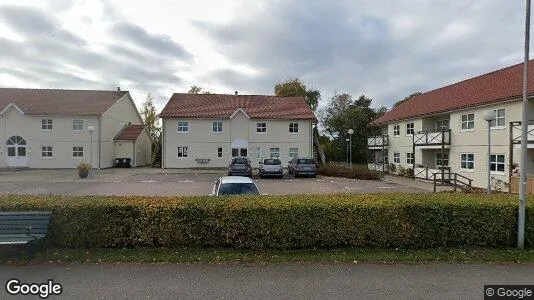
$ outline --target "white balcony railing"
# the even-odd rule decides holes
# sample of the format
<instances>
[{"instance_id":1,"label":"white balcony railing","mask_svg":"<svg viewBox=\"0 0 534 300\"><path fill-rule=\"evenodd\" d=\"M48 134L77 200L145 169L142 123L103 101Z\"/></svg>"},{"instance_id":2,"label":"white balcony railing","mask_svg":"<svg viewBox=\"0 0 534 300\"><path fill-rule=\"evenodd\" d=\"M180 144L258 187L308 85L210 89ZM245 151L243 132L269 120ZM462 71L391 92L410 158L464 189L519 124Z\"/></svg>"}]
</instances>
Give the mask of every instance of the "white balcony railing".
<instances>
[{"instance_id":1,"label":"white balcony railing","mask_svg":"<svg viewBox=\"0 0 534 300\"><path fill-rule=\"evenodd\" d=\"M368 168L369 170L378 171L382 171L387 172L388 170L388 164L376 163L368 163Z\"/></svg>"},{"instance_id":2,"label":"white balcony railing","mask_svg":"<svg viewBox=\"0 0 534 300\"><path fill-rule=\"evenodd\" d=\"M388 144L388 137L386 136L376 136L372 137L369 137L368 140L368 146L371 147L380 147L387 146Z\"/></svg>"},{"instance_id":3,"label":"white balcony railing","mask_svg":"<svg viewBox=\"0 0 534 300\"><path fill-rule=\"evenodd\" d=\"M437 174L436 177L437 179L441 179L442 170L440 169L436 169L425 167L416 167L414 170L414 177L419 178L431 180L433 180L433 174ZM446 166L445 169L443 173L448 174L450 173L450 169ZM449 178L447 177L446 177L444 178Z\"/></svg>"},{"instance_id":4,"label":"white balcony railing","mask_svg":"<svg viewBox=\"0 0 534 300\"><path fill-rule=\"evenodd\" d=\"M437 145L446 144L446 145L450 144L450 130L445 130L447 131L437 131L433 132L429 131L419 132L414 134L414 145L418 146L431 145Z\"/></svg>"},{"instance_id":5,"label":"white balcony railing","mask_svg":"<svg viewBox=\"0 0 534 300\"><path fill-rule=\"evenodd\" d=\"M512 142L515 143L520 143L521 141L521 124L516 124L512 126ZM527 136L527 141L531 142L534 141L534 125L528 125Z\"/></svg>"}]
</instances>

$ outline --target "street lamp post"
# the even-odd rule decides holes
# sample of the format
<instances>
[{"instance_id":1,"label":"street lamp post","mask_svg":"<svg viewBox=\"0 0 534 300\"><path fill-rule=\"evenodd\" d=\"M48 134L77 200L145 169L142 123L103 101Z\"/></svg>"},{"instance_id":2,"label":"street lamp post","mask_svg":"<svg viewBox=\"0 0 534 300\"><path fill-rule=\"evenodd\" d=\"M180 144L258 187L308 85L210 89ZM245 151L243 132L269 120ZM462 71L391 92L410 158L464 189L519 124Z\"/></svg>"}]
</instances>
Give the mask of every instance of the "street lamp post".
<instances>
[{"instance_id":1,"label":"street lamp post","mask_svg":"<svg viewBox=\"0 0 534 300\"><path fill-rule=\"evenodd\" d=\"M88 126L88 128L87 128L90 134L90 163L91 167L90 172L92 176L93 160L92 150L93 146L93 132L95 129L95 127L93 126Z\"/></svg>"},{"instance_id":2,"label":"street lamp post","mask_svg":"<svg viewBox=\"0 0 534 300\"><path fill-rule=\"evenodd\" d=\"M349 163L349 140L350 139L346 138L346 162L348 166Z\"/></svg>"},{"instance_id":3,"label":"street lamp post","mask_svg":"<svg viewBox=\"0 0 534 300\"><path fill-rule=\"evenodd\" d=\"M348 130L349 138L349 166L352 167L352 144L351 139L352 135L354 132L353 128Z\"/></svg>"},{"instance_id":4,"label":"street lamp post","mask_svg":"<svg viewBox=\"0 0 534 300\"><path fill-rule=\"evenodd\" d=\"M487 123L488 129L487 128L488 142L487 163L487 194L491 194L491 141L491 122L496 119L496 114L494 110L490 110L485 113L484 118L484 119Z\"/></svg>"}]
</instances>

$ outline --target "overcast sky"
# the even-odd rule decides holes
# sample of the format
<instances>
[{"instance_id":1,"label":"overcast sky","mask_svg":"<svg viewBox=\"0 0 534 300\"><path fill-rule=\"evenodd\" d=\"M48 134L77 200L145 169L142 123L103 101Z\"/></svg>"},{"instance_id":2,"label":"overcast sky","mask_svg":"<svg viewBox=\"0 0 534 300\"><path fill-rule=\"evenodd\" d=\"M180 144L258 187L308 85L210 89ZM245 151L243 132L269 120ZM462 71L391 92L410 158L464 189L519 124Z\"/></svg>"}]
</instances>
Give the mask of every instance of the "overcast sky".
<instances>
[{"instance_id":1,"label":"overcast sky","mask_svg":"<svg viewBox=\"0 0 534 300\"><path fill-rule=\"evenodd\" d=\"M374 99L373 106L390 105L415 91L425 91L523 61L524 1L520 0L215 0L152 0L148 1L114 0L99 1L95 0L0 0L0 87L96 89L128 89L139 105L149 92L155 97L158 108L162 107L173 92L186 92L192 84L217 93L272 94L274 84L291 76L300 78L309 86L322 91L322 106L334 92L345 92L356 96L364 94Z\"/></svg>"}]
</instances>

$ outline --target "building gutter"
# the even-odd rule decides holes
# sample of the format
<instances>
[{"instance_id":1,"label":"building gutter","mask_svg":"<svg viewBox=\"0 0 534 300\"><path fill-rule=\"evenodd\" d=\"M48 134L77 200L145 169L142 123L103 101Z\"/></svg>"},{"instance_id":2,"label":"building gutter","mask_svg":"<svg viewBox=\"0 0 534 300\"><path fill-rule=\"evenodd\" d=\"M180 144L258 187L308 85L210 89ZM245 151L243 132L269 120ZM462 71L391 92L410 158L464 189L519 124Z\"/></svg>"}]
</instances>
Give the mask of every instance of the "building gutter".
<instances>
[{"instance_id":1,"label":"building gutter","mask_svg":"<svg viewBox=\"0 0 534 300\"><path fill-rule=\"evenodd\" d=\"M98 169L101 169L101 147L102 129L102 117L100 114L98 117Z\"/></svg>"}]
</instances>

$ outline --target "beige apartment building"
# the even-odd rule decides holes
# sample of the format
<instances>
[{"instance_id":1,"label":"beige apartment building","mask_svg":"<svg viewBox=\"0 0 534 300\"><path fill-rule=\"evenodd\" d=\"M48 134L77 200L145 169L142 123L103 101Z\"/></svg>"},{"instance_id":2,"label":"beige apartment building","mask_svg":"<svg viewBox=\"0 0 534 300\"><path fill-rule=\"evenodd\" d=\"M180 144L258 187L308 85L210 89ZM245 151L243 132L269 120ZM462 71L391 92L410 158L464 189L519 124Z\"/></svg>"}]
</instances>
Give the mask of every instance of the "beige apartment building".
<instances>
[{"instance_id":1,"label":"beige apartment building","mask_svg":"<svg viewBox=\"0 0 534 300\"><path fill-rule=\"evenodd\" d=\"M250 95L196 94L174 93L160 114L163 129L162 168L219 168L227 166L232 157L245 156L249 158L253 166L258 166L261 158L278 157L285 166L291 157L311 157L313 153L313 133L312 126L318 121L303 97L285 97Z\"/></svg>"},{"instance_id":2,"label":"beige apartment building","mask_svg":"<svg viewBox=\"0 0 534 300\"><path fill-rule=\"evenodd\" d=\"M511 183L510 188L513 191L517 189L518 166L520 162L521 116L521 106L523 83L523 65L519 64L414 96L401 103L372 123L378 130L378 134L368 139L370 169L387 171L393 165L397 168L411 168L416 178L432 180L436 177L450 179L456 176L476 187L486 187L489 167L492 183L498 184L499 180L505 183ZM534 174L534 125L529 124L527 174ZM534 94L534 61L529 61L529 93L528 120L534 120L534 103L530 102ZM488 111L494 111L496 117L488 123L484 118ZM488 124L491 137L491 153L488 160Z\"/></svg>"},{"instance_id":3,"label":"beige apartment building","mask_svg":"<svg viewBox=\"0 0 534 300\"><path fill-rule=\"evenodd\" d=\"M129 92L125 91L65 90L47 89L34 89L0 88L0 139L2 143L0 149L0 168L74 168L82 161L92 164L94 168L106 168L114 166L116 158L130 158L132 166L141 166L150 164L151 156L151 140Z\"/></svg>"}]
</instances>

